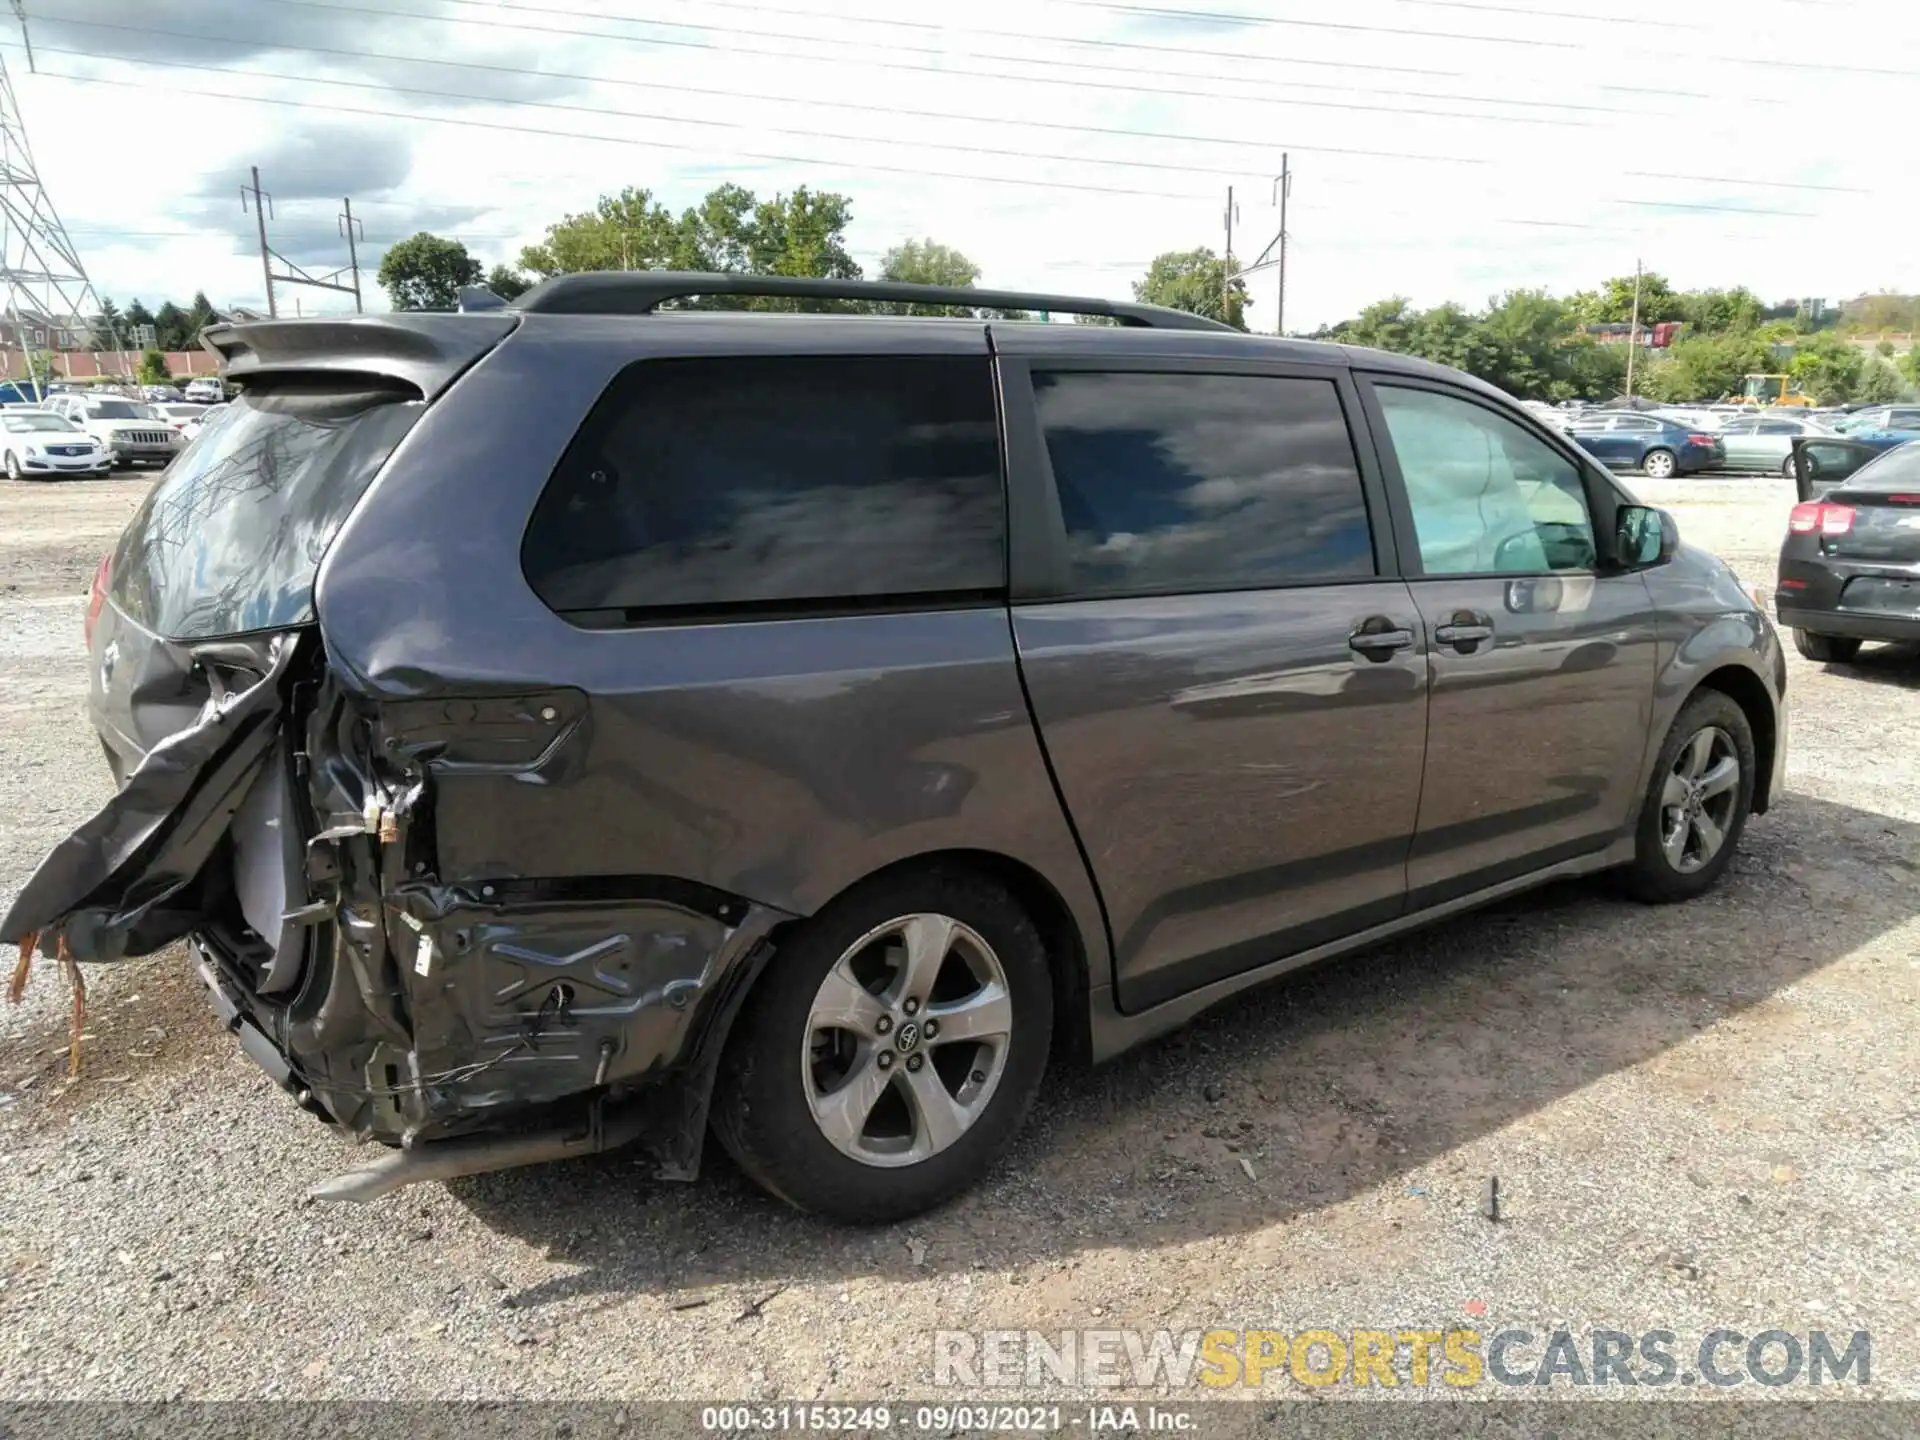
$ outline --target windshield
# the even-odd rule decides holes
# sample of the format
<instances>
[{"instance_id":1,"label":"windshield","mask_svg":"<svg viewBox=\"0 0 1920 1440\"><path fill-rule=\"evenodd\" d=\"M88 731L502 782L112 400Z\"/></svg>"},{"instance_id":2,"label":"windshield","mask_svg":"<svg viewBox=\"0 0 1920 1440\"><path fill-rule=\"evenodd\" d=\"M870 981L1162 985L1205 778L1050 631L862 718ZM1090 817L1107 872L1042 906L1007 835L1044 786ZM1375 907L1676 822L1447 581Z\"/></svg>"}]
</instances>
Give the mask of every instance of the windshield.
<instances>
[{"instance_id":1,"label":"windshield","mask_svg":"<svg viewBox=\"0 0 1920 1440\"><path fill-rule=\"evenodd\" d=\"M293 626L310 621L313 576L332 538L386 459L424 409L412 392L310 384L253 390L205 419L199 435L156 484L123 536L110 568L113 599L122 612L137 623L169 639L196 640Z\"/></svg>"},{"instance_id":2,"label":"windshield","mask_svg":"<svg viewBox=\"0 0 1920 1440\"><path fill-rule=\"evenodd\" d=\"M1920 490L1920 442L1907 442L1884 452L1838 483L1847 491L1851 493L1882 493L1910 488Z\"/></svg>"},{"instance_id":3,"label":"windshield","mask_svg":"<svg viewBox=\"0 0 1920 1440\"><path fill-rule=\"evenodd\" d=\"M90 401L85 410L90 419L111 420L157 419L151 406L134 402L117 400Z\"/></svg>"},{"instance_id":4,"label":"windshield","mask_svg":"<svg viewBox=\"0 0 1920 1440\"><path fill-rule=\"evenodd\" d=\"M49 431L71 433L77 431L77 427L61 417L51 414L37 414L19 415L4 416L5 429L15 432Z\"/></svg>"}]
</instances>

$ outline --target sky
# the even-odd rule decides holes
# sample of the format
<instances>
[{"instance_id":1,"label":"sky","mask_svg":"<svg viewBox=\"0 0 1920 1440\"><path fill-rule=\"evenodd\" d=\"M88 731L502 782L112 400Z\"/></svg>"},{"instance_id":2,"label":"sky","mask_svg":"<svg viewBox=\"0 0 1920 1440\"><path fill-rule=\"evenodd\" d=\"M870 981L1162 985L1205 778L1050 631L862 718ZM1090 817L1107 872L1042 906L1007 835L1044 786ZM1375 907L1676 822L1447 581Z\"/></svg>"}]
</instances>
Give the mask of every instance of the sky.
<instances>
[{"instance_id":1,"label":"sky","mask_svg":"<svg viewBox=\"0 0 1920 1440\"><path fill-rule=\"evenodd\" d=\"M1920 71L1920 7L1856 0L1621 0L1587 13L1567 0L981 0L945 7L850 0L27 0L32 72L16 25L0 26L0 47L43 182L100 294L152 304L205 290L217 305L265 308L255 217L240 196L258 166L275 250L316 275L348 264L338 213L348 195L365 230L359 253L368 310L386 308L372 274L385 247L421 229L459 237L485 263L510 262L553 221L633 184L678 210L729 179L764 194L806 185L852 196L851 249L870 275L899 240L931 236L981 265L981 285L1124 298L1156 252L1224 245L1231 185L1236 258L1251 264L1280 230L1276 176L1291 169L1284 328L1305 332L1390 295L1475 306L1518 286L1568 293L1643 263L1682 288L1747 285L1767 299L1920 290L1920 198L1904 162ZM1275 328L1277 272L1250 275L1252 329ZM350 295L283 289L284 310L351 311Z\"/></svg>"}]
</instances>

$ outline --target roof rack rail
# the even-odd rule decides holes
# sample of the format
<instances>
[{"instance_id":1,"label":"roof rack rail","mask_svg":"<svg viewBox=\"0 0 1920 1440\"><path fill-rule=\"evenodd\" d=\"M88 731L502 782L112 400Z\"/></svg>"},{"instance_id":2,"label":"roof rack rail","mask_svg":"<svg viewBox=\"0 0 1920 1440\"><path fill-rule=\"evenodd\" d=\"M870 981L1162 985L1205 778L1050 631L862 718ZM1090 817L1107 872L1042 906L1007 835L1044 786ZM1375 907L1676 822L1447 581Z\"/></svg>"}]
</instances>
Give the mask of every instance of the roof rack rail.
<instances>
[{"instance_id":1,"label":"roof rack rail","mask_svg":"<svg viewBox=\"0 0 1920 1440\"><path fill-rule=\"evenodd\" d=\"M942 305L970 308L1020 309L1106 317L1126 326L1179 330L1233 331L1231 327L1197 315L1160 306L1089 298L884 281L865 281L758 275L656 271L619 271L566 274L545 280L527 291L510 307L524 313L575 314L648 314L665 302L697 296L735 295L774 298L799 298Z\"/></svg>"}]
</instances>

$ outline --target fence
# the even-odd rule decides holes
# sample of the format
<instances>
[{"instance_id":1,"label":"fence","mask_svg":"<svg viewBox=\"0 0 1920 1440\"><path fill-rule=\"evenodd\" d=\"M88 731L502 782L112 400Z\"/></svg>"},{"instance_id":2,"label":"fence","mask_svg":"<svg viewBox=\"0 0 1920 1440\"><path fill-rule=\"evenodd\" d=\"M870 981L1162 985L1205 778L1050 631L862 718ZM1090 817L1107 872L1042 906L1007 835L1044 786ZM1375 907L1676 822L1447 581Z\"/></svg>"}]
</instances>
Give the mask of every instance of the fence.
<instances>
[{"instance_id":1,"label":"fence","mask_svg":"<svg viewBox=\"0 0 1920 1440\"><path fill-rule=\"evenodd\" d=\"M34 360L36 371L50 362L54 379L123 378L138 371L142 351L110 352L69 351L37 355ZM213 374L218 370L216 358L204 350L164 352L168 369L174 376ZM29 377L26 357L16 349L0 349L0 378L23 379Z\"/></svg>"}]
</instances>

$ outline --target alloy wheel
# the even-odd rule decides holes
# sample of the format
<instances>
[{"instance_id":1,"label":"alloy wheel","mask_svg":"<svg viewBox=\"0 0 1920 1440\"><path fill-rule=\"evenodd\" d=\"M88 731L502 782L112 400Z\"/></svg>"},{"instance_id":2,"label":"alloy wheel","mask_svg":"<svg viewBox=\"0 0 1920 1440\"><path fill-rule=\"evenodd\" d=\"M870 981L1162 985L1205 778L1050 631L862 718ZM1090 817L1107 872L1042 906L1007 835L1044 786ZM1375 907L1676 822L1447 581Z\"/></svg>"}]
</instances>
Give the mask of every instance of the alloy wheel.
<instances>
[{"instance_id":1,"label":"alloy wheel","mask_svg":"<svg viewBox=\"0 0 1920 1440\"><path fill-rule=\"evenodd\" d=\"M985 1112L1005 1071L1013 1025L1012 998L1000 960L978 933L946 914L920 913L898 917L868 932L845 951L826 974L811 1005L800 1058L802 1082L814 1122L834 1148L864 1164L886 1168L916 1164L952 1147Z\"/></svg>"},{"instance_id":2,"label":"alloy wheel","mask_svg":"<svg viewBox=\"0 0 1920 1440\"><path fill-rule=\"evenodd\" d=\"M1675 469L1675 462L1672 456L1663 451L1655 451L1646 457L1643 467L1649 478L1662 479L1671 477Z\"/></svg>"},{"instance_id":3,"label":"alloy wheel","mask_svg":"<svg viewBox=\"0 0 1920 1440\"><path fill-rule=\"evenodd\" d=\"M1678 873L1692 874L1710 863L1724 846L1739 796L1740 756L1730 735L1715 725L1698 731L1681 749L1663 784L1661 803L1661 846L1668 862Z\"/></svg>"}]
</instances>

